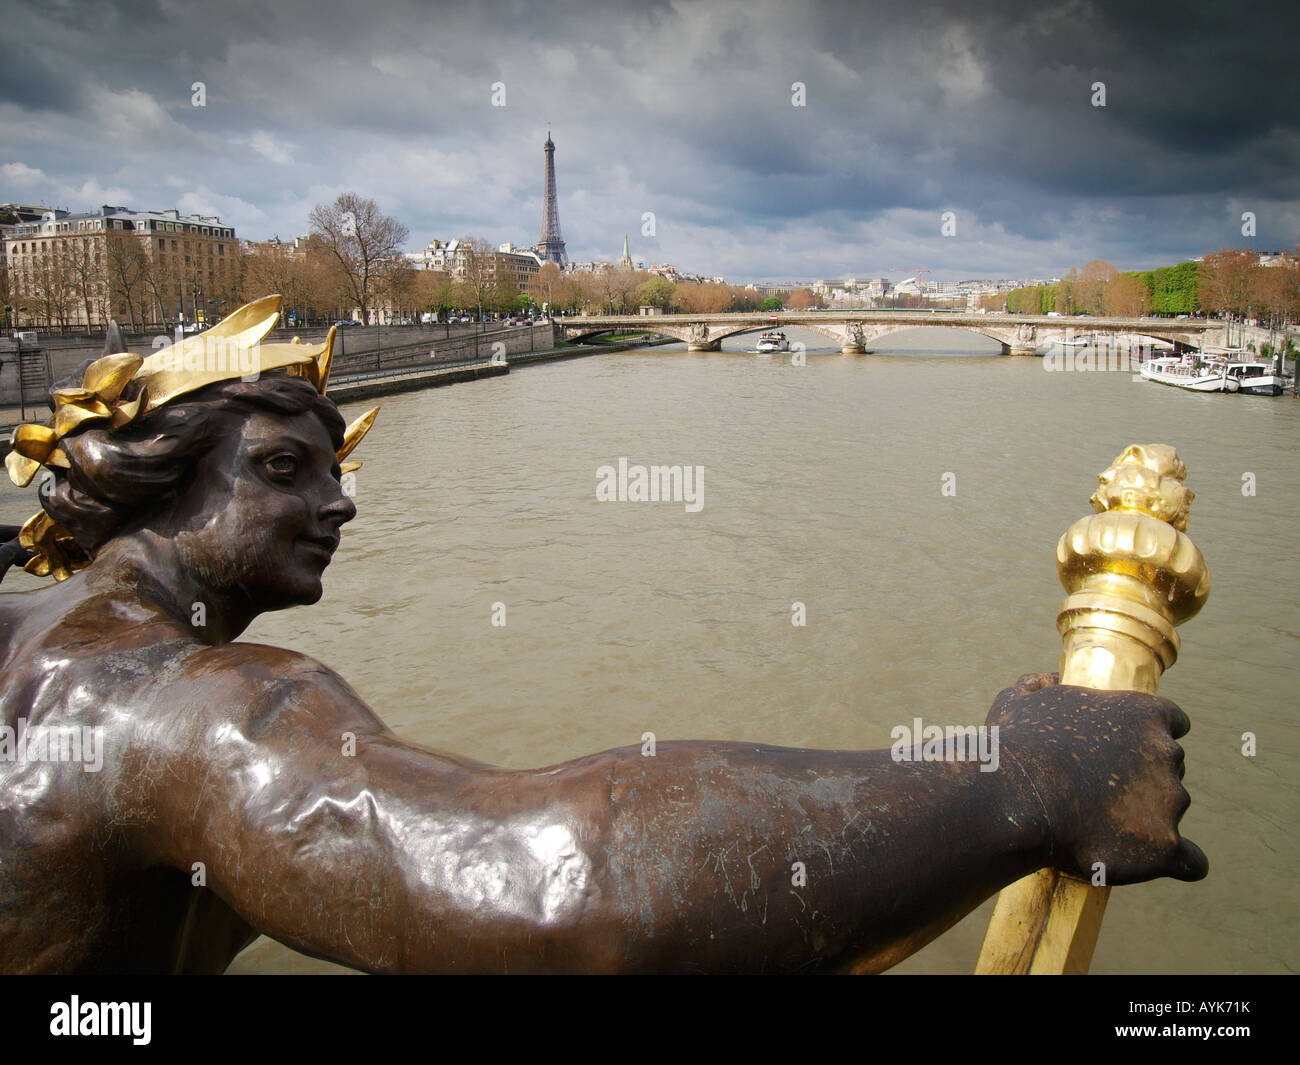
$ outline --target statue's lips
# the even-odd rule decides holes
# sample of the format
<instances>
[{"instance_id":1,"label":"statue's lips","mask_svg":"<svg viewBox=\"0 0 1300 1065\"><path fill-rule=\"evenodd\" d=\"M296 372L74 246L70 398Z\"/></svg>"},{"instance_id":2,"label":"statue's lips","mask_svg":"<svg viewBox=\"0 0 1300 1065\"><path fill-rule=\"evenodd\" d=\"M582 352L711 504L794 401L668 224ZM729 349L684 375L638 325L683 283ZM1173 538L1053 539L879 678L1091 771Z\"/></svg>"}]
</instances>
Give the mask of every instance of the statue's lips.
<instances>
[{"instance_id":1,"label":"statue's lips","mask_svg":"<svg viewBox=\"0 0 1300 1065\"><path fill-rule=\"evenodd\" d=\"M296 542L301 545L321 554L329 561L340 543L339 537L323 536L321 537L299 537Z\"/></svg>"}]
</instances>

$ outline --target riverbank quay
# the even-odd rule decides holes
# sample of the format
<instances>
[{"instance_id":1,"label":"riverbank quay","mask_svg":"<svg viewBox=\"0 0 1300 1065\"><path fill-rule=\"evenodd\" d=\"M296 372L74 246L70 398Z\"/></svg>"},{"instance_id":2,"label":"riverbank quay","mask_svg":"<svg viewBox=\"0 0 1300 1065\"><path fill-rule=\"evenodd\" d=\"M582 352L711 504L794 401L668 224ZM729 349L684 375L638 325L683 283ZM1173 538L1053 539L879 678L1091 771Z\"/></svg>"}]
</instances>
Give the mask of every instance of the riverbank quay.
<instances>
[{"instance_id":1,"label":"riverbank quay","mask_svg":"<svg viewBox=\"0 0 1300 1065\"><path fill-rule=\"evenodd\" d=\"M331 375L329 396L339 403L362 401L382 396L506 375L515 368L540 363L580 358L677 342L669 339L648 342L630 341L618 344L573 345L511 354L501 358L496 357L430 366L428 362L413 362L409 366Z\"/></svg>"},{"instance_id":2,"label":"riverbank quay","mask_svg":"<svg viewBox=\"0 0 1300 1065\"><path fill-rule=\"evenodd\" d=\"M591 344L575 344L555 347L551 349L510 356L507 361L513 366L523 366L539 363L586 357L594 355L615 353L629 350L648 348L682 343L674 338L658 338L653 340L646 341L638 339L614 344L595 343Z\"/></svg>"},{"instance_id":3,"label":"riverbank quay","mask_svg":"<svg viewBox=\"0 0 1300 1065\"><path fill-rule=\"evenodd\" d=\"M331 376L328 392L329 398L340 404L365 400L388 395L437 387L508 374L511 368L507 362L484 359L432 367L428 365Z\"/></svg>"}]
</instances>

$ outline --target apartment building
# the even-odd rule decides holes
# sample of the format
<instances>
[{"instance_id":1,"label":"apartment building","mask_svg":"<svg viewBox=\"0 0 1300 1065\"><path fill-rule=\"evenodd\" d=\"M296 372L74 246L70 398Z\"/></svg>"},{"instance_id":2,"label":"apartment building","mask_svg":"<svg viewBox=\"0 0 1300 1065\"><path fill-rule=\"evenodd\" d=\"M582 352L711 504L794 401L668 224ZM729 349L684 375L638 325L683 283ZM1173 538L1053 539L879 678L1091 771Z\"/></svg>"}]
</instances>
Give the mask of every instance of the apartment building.
<instances>
[{"instance_id":1,"label":"apartment building","mask_svg":"<svg viewBox=\"0 0 1300 1065\"><path fill-rule=\"evenodd\" d=\"M102 326L111 318L135 327L210 320L231 309L238 296L240 248L233 229L214 216L182 215L177 210L137 211L121 206L102 205L97 211L75 214L56 209L46 209L40 218L10 226L4 236L4 251L14 323L36 326Z\"/></svg>"},{"instance_id":2,"label":"apartment building","mask_svg":"<svg viewBox=\"0 0 1300 1065\"><path fill-rule=\"evenodd\" d=\"M457 280L468 280L472 274L482 269L489 285L500 283L512 286L521 292L527 291L529 285L541 268L542 261L533 250L518 248L510 243L501 244L495 251L477 252L469 241L455 239L448 241L433 239L422 251L404 254L407 261L417 268L444 272Z\"/></svg>"}]
</instances>

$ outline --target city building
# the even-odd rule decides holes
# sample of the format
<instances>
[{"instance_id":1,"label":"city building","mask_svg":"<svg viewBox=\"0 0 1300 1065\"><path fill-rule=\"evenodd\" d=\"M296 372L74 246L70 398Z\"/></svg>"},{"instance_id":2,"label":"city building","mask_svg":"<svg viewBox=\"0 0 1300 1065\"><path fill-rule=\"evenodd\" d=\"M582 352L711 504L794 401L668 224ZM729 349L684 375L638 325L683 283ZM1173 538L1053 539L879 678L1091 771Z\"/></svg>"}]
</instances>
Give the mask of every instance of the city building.
<instances>
[{"instance_id":1,"label":"city building","mask_svg":"<svg viewBox=\"0 0 1300 1065\"><path fill-rule=\"evenodd\" d=\"M103 205L95 212L77 213L47 208L39 218L14 224L4 236L4 253L8 272L9 298L15 323L50 326L102 326L113 317L129 328L211 320L232 307L238 296L240 246L233 229L214 216L182 215L176 210L138 211L122 206Z\"/></svg>"},{"instance_id":2,"label":"city building","mask_svg":"<svg viewBox=\"0 0 1300 1065\"><path fill-rule=\"evenodd\" d=\"M405 253L405 259L417 268L444 272L456 280L468 280L476 262L485 263L486 284L490 286L499 283L512 286L521 292L525 291L542 266L543 261L534 250L520 248L509 242L500 244L495 251L476 251L470 241L459 239L444 241L436 239L430 241L422 251Z\"/></svg>"}]
</instances>

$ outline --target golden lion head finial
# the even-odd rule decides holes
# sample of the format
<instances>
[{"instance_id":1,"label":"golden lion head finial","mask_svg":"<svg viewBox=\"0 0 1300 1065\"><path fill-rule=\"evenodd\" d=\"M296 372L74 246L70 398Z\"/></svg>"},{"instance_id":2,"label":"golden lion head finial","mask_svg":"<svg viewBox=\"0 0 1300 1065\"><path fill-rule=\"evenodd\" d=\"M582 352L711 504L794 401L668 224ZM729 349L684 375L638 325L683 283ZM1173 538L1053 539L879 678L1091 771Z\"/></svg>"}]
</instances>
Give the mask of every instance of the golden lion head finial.
<instances>
[{"instance_id":1,"label":"golden lion head finial","mask_svg":"<svg viewBox=\"0 0 1300 1065\"><path fill-rule=\"evenodd\" d=\"M1097 512L1114 510L1142 512L1166 522L1179 531L1186 531L1190 505L1196 494L1181 483L1187 474L1186 468L1173 447L1161 444L1129 446L1099 477L1099 487L1089 500Z\"/></svg>"}]
</instances>

